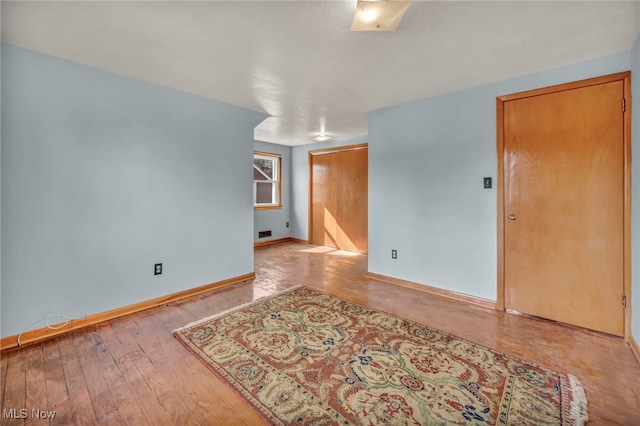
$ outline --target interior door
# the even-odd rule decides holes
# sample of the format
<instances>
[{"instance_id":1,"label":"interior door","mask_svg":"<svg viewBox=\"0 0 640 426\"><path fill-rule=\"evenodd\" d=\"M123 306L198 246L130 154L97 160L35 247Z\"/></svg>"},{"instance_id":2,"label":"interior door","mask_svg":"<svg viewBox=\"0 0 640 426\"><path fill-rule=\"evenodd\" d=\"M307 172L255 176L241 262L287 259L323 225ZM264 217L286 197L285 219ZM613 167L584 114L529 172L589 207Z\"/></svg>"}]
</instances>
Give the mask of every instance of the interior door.
<instances>
[{"instance_id":1,"label":"interior door","mask_svg":"<svg viewBox=\"0 0 640 426\"><path fill-rule=\"evenodd\" d=\"M355 146L310 152L310 242L314 244L363 253L367 253L368 247L368 151L366 145Z\"/></svg>"},{"instance_id":2,"label":"interior door","mask_svg":"<svg viewBox=\"0 0 640 426\"><path fill-rule=\"evenodd\" d=\"M509 100L503 102L504 162L503 186L504 219L504 308L620 336L624 334L624 312L623 305L625 260L625 177L624 80L598 83Z\"/></svg>"}]
</instances>

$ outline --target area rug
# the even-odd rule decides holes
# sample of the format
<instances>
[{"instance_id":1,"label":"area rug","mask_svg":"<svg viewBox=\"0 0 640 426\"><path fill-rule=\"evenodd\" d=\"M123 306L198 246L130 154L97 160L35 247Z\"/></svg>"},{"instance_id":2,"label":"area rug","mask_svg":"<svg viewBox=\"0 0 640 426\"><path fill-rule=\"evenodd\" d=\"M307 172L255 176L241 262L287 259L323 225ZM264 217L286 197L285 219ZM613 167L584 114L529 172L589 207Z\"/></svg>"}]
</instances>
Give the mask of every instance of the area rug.
<instances>
[{"instance_id":1,"label":"area rug","mask_svg":"<svg viewBox=\"0 0 640 426\"><path fill-rule=\"evenodd\" d=\"M297 287L188 325L174 332L175 337L216 374L225 381L272 425L451 425L455 424L492 425L582 425L587 419L585 394L579 380L573 376L549 370L414 322L304 287Z\"/></svg>"}]
</instances>

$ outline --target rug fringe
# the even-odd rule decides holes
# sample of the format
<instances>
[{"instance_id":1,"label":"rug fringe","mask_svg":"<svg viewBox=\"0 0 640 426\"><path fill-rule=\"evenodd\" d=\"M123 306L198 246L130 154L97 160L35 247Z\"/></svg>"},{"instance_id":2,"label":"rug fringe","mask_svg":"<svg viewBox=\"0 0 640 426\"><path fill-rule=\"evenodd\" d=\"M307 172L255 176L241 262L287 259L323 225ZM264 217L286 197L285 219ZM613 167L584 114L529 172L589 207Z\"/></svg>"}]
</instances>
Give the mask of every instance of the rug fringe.
<instances>
[{"instance_id":1,"label":"rug fringe","mask_svg":"<svg viewBox=\"0 0 640 426\"><path fill-rule=\"evenodd\" d=\"M571 374L568 374L572 395L570 414L571 416L572 424L583 426L588 420L587 405L587 401L584 389L579 379L575 376Z\"/></svg>"},{"instance_id":2,"label":"rug fringe","mask_svg":"<svg viewBox=\"0 0 640 426\"><path fill-rule=\"evenodd\" d=\"M198 325L202 323L210 320L215 319L228 314L244 308L258 302L267 300L275 297L295 290L304 286L300 284L289 288L276 293L265 296L259 298L231 308L226 310L201 319L190 323L184 326L175 329L171 332L173 334Z\"/></svg>"}]
</instances>

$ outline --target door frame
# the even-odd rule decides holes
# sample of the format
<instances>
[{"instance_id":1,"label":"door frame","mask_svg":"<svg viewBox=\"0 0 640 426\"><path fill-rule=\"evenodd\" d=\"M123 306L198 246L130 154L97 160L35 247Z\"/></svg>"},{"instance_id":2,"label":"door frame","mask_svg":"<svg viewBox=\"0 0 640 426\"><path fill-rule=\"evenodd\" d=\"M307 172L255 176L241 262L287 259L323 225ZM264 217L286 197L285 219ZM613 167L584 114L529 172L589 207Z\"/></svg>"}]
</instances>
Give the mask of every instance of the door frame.
<instances>
[{"instance_id":1,"label":"door frame","mask_svg":"<svg viewBox=\"0 0 640 426\"><path fill-rule=\"evenodd\" d=\"M631 335L631 71L618 73L562 84L496 97L497 145L498 168L497 177L497 291L496 310L505 311L505 230L504 187L505 160L504 125L504 104L509 101L575 89L618 81L623 81L624 102L621 99L621 112L625 102L625 108L623 112L623 177L624 181L623 198L623 245L623 294L626 298L626 306L624 310L624 339L628 342Z\"/></svg>"},{"instance_id":2,"label":"door frame","mask_svg":"<svg viewBox=\"0 0 640 426\"><path fill-rule=\"evenodd\" d=\"M312 207L313 199L313 157L319 155L323 155L355 150L368 149L368 143L364 143L356 144L322 149L314 150L308 152L308 230L307 241L312 244L313 220L313 205ZM368 240L368 234L367 236L367 242Z\"/></svg>"}]
</instances>

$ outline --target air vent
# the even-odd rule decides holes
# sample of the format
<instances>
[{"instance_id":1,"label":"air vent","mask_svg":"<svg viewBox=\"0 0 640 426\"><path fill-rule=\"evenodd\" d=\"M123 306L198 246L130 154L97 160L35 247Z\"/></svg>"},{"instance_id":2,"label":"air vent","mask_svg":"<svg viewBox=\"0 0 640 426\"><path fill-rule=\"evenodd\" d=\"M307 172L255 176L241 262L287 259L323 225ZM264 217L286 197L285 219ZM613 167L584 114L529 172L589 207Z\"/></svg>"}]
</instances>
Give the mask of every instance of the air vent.
<instances>
[{"instance_id":1,"label":"air vent","mask_svg":"<svg viewBox=\"0 0 640 426\"><path fill-rule=\"evenodd\" d=\"M259 231L259 238L271 237L272 236L272 232L271 230L267 230L265 231Z\"/></svg>"}]
</instances>

